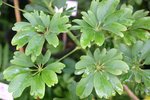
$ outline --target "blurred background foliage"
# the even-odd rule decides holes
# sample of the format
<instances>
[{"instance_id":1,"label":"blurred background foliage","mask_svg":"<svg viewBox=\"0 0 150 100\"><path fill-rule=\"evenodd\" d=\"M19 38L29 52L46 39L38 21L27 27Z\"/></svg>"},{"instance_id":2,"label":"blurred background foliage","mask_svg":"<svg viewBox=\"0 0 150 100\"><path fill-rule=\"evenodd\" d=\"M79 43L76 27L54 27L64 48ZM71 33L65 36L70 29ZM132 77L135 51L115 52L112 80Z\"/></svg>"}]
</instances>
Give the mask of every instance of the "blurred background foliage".
<instances>
[{"instance_id":1,"label":"blurred background foliage","mask_svg":"<svg viewBox=\"0 0 150 100\"><path fill-rule=\"evenodd\" d=\"M59 77L59 84L58 84L51 88L46 88L46 94L43 100L53 100L51 99L58 100L79 100L79 98L75 95L76 81L79 81L78 77L74 75L74 68L76 61L74 60L78 60L81 54L82 53L78 52L74 54L70 56L71 57L64 60L63 59L64 65L65 63L67 67L63 70L63 72ZM0 81L3 82L7 83L3 78L2 72L9 64L9 60L11 59L13 55L13 51L15 51L15 47L12 46L10 42L15 33L11 29L13 25L15 22L15 18L14 9L11 8L3 4L0 8L1 13L0 14ZM52 9L48 7L47 3L51 1L52 0L45 0L46 2L44 3L40 0L32 0L32 2L31 2L27 0L19 0L20 2L20 8L28 11L32 11L35 9L44 11L44 12L49 14L53 14L53 13ZM47 45L48 48L51 48L55 60L56 58L60 56L65 55L69 50L74 48L74 45L72 41L68 39L66 44L62 42L57 48L53 48L53 47ZM125 3L133 6L135 11L141 9L143 9L147 11L150 11L150 0L121 0L120 4L121 4ZM76 17L70 17L71 20L75 18L81 18L81 14L80 13L81 11L85 11L89 8L91 0L78 0L78 13ZM59 8L64 7L64 14L71 14L72 8L67 10L65 4L66 0L53 0L56 1L52 4ZM29 89L26 89L20 98L15 99L18 100L33 100L33 99L29 94ZM128 97L125 92L122 96L118 95L112 98L112 100L129 100L129 97ZM132 92L136 93L141 99L146 97L145 96L140 94L135 91ZM13 0L2 0L12 5L13 5ZM91 99L84 99L87 100L93 100ZM60 39L62 39L62 36L60 36ZM144 99L146 100L150 100L150 99ZM22 20L24 20L23 18L22 16ZM131 84L129 84L129 88ZM92 94L91 97L92 99ZM98 100L100 99L95 99Z\"/></svg>"}]
</instances>

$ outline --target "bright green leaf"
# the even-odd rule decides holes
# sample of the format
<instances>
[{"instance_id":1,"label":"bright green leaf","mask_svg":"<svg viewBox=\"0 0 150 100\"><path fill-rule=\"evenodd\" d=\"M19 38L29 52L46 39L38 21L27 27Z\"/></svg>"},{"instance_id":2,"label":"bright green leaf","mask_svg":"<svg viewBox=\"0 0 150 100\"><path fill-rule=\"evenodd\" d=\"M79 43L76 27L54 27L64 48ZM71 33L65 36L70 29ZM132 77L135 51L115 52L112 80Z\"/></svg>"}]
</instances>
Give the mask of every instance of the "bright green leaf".
<instances>
[{"instance_id":1,"label":"bright green leaf","mask_svg":"<svg viewBox=\"0 0 150 100\"><path fill-rule=\"evenodd\" d=\"M61 73L61 70L66 66L62 63L58 62L53 62L55 63L52 63L46 66L45 70L51 70L57 73Z\"/></svg>"},{"instance_id":2,"label":"bright green leaf","mask_svg":"<svg viewBox=\"0 0 150 100\"><path fill-rule=\"evenodd\" d=\"M43 70L41 75L42 79L49 87L53 86L58 83L58 79L56 73L51 70L45 70L47 69Z\"/></svg>"},{"instance_id":3,"label":"bright green leaf","mask_svg":"<svg viewBox=\"0 0 150 100\"><path fill-rule=\"evenodd\" d=\"M33 97L37 99L39 96L39 98L43 98L45 93L45 84L42 80L41 76L39 75L37 75L33 77L31 81L31 89L30 94L33 96L35 96Z\"/></svg>"}]
</instances>

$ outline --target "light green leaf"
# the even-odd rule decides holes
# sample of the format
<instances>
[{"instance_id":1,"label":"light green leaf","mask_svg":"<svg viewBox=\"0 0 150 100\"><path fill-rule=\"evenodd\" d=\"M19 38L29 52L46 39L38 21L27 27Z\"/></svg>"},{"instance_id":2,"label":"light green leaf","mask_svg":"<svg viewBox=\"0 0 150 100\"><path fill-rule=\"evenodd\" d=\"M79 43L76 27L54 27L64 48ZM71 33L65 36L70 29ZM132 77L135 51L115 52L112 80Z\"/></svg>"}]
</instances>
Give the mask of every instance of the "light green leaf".
<instances>
[{"instance_id":1,"label":"light green leaf","mask_svg":"<svg viewBox=\"0 0 150 100\"><path fill-rule=\"evenodd\" d=\"M14 53L14 57L12 58L15 58L11 60L11 63L18 66L23 67L31 67L35 64L33 64L30 57L25 55L24 53L18 51Z\"/></svg>"},{"instance_id":2,"label":"light green leaf","mask_svg":"<svg viewBox=\"0 0 150 100\"><path fill-rule=\"evenodd\" d=\"M33 13L27 13L29 12L23 14L23 15L31 24L35 26L39 24L38 23L36 19L35 20L35 16L33 16Z\"/></svg>"},{"instance_id":3,"label":"light green leaf","mask_svg":"<svg viewBox=\"0 0 150 100\"><path fill-rule=\"evenodd\" d=\"M116 90L118 93L119 94L121 95L123 92L123 87L120 81L116 76L112 75L109 76L110 80L110 81L114 90Z\"/></svg>"},{"instance_id":4,"label":"light green leaf","mask_svg":"<svg viewBox=\"0 0 150 100\"><path fill-rule=\"evenodd\" d=\"M113 89L111 84L107 79L107 77L103 74L105 73L97 72L96 72L94 76L94 86L96 93L98 96L98 97L103 98L103 97L107 99L113 95L115 95L115 91Z\"/></svg>"},{"instance_id":5,"label":"light green leaf","mask_svg":"<svg viewBox=\"0 0 150 100\"><path fill-rule=\"evenodd\" d=\"M115 75L120 75L124 72L127 73L129 69L128 65L124 62L120 60L114 60L108 63L105 63L104 66L105 66L105 70Z\"/></svg>"},{"instance_id":6,"label":"light green leaf","mask_svg":"<svg viewBox=\"0 0 150 100\"><path fill-rule=\"evenodd\" d=\"M59 40L56 34L54 33L46 33L45 36L46 39L49 44L54 46L56 48L59 44Z\"/></svg>"},{"instance_id":7,"label":"light green leaf","mask_svg":"<svg viewBox=\"0 0 150 100\"><path fill-rule=\"evenodd\" d=\"M24 89L30 85L30 81L29 80L30 74L28 73L23 73L18 75L10 82L8 90L10 90L8 91L13 93L13 97L16 97L14 98L21 96L22 93Z\"/></svg>"},{"instance_id":8,"label":"light green leaf","mask_svg":"<svg viewBox=\"0 0 150 100\"><path fill-rule=\"evenodd\" d=\"M41 76L39 75L37 75L33 77L31 81L31 89L30 94L33 96L35 96L33 97L37 99L38 96L41 100L44 96L45 92L45 84L42 80Z\"/></svg>"},{"instance_id":9,"label":"light green leaf","mask_svg":"<svg viewBox=\"0 0 150 100\"><path fill-rule=\"evenodd\" d=\"M40 18L45 27L49 27L50 23L49 24L50 20L50 16L45 14L41 11L40 14Z\"/></svg>"},{"instance_id":10,"label":"light green leaf","mask_svg":"<svg viewBox=\"0 0 150 100\"><path fill-rule=\"evenodd\" d=\"M48 49L47 51L43 57L42 65L43 63L43 65L47 63L51 55L51 53Z\"/></svg>"},{"instance_id":11,"label":"light green leaf","mask_svg":"<svg viewBox=\"0 0 150 100\"><path fill-rule=\"evenodd\" d=\"M3 72L4 78L5 79L8 81L14 80L12 79L15 78L15 76L22 73L25 73L30 70L27 68L23 68L19 66L11 65L13 66L11 66L4 70L6 71Z\"/></svg>"},{"instance_id":12,"label":"light green leaf","mask_svg":"<svg viewBox=\"0 0 150 100\"><path fill-rule=\"evenodd\" d=\"M104 41L105 41L105 37L103 32L96 32L95 35L95 39L94 39L96 44L99 46L103 45Z\"/></svg>"},{"instance_id":13,"label":"light green leaf","mask_svg":"<svg viewBox=\"0 0 150 100\"><path fill-rule=\"evenodd\" d=\"M90 42L93 41L95 33L95 31L90 28L88 29L84 29L80 30L84 33L81 34L80 44L81 43L82 48L87 48L85 47L90 46Z\"/></svg>"},{"instance_id":14,"label":"light green leaf","mask_svg":"<svg viewBox=\"0 0 150 100\"><path fill-rule=\"evenodd\" d=\"M62 71L61 70L66 66L62 63L58 62L53 62L55 63L52 63L46 66L45 69L46 70L51 70L57 73L61 73Z\"/></svg>"},{"instance_id":15,"label":"light green leaf","mask_svg":"<svg viewBox=\"0 0 150 100\"><path fill-rule=\"evenodd\" d=\"M140 28L148 30L150 30L150 17L145 17L141 18L135 21L135 22L132 27L134 29Z\"/></svg>"},{"instance_id":16,"label":"light green leaf","mask_svg":"<svg viewBox=\"0 0 150 100\"><path fill-rule=\"evenodd\" d=\"M107 16L111 14L115 11L118 4L119 4L119 0L102 0L99 4L97 8L98 8L97 11L97 17L99 22L103 22L103 21Z\"/></svg>"},{"instance_id":17,"label":"light green leaf","mask_svg":"<svg viewBox=\"0 0 150 100\"><path fill-rule=\"evenodd\" d=\"M99 0L92 0L90 7L90 9L95 15L97 13L97 9L99 4Z\"/></svg>"},{"instance_id":18,"label":"light green leaf","mask_svg":"<svg viewBox=\"0 0 150 100\"><path fill-rule=\"evenodd\" d=\"M12 30L17 31L24 31L28 29L30 30L30 27L32 30L32 25L30 23L26 22L18 22L14 24L14 27L12 27Z\"/></svg>"},{"instance_id":19,"label":"light green leaf","mask_svg":"<svg viewBox=\"0 0 150 100\"><path fill-rule=\"evenodd\" d=\"M53 86L58 83L58 79L56 73L51 70L48 70L44 69L41 74L42 79L48 86L49 87Z\"/></svg>"},{"instance_id":20,"label":"light green leaf","mask_svg":"<svg viewBox=\"0 0 150 100\"><path fill-rule=\"evenodd\" d=\"M0 0L0 7L2 4L2 0Z\"/></svg>"},{"instance_id":21,"label":"light green leaf","mask_svg":"<svg viewBox=\"0 0 150 100\"><path fill-rule=\"evenodd\" d=\"M31 54L35 56L39 56L41 53L43 46L43 45L45 41L44 36L40 35L41 34L36 34L36 36L35 34L29 42L26 48L25 53L26 55L30 55Z\"/></svg>"},{"instance_id":22,"label":"light green leaf","mask_svg":"<svg viewBox=\"0 0 150 100\"><path fill-rule=\"evenodd\" d=\"M14 45L17 45L17 49L18 49L22 47L29 42L29 41L36 33L31 30L29 31L21 31L16 34L13 38L11 42L13 46Z\"/></svg>"},{"instance_id":23,"label":"light green leaf","mask_svg":"<svg viewBox=\"0 0 150 100\"><path fill-rule=\"evenodd\" d=\"M137 19L144 17L146 17L148 15L149 11L139 10L137 11L133 14L133 16L136 20Z\"/></svg>"},{"instance_id":24,"label":"light green leaf","mask_svg":"<svg viewBox=\"0 0 150 100\"><path fill-rule=\"evenodd\" d=\"M88 77L82 78L78 84L77 85L76 89L76 93L79 97L80 96L81 99L88 97L91 93L93 89L93 76L94 78L93 74L89 75Z\"/></svg>"},{"instance_id":25,"label":"light green leaf","mask_svg":"<svg viewBox=\"0 0 150 100\"><path fill-rule=\"evenodd\" d=\"M70 27L70 24L65 24L68 23L69 20L67 16L62 16L61 18L61 13L55 13L51 20L50 25L50 29L52 33L54 33L58 34L62 32L67 32L69 27Z\"/></svg>"},{"instance_id":26,"label":"light green leaf","mask_svg":"<svg viewBox=\"0 0 150 100\"><path fill-rule=\"evenodd\" d=\"M102 27L103 29L113 33L121 37L123 37L124 36L122 32L127 30L127 28L123 25L116 22L113 22L113 23L106 25L105 25Z\"/></svg>"}]
</instances>

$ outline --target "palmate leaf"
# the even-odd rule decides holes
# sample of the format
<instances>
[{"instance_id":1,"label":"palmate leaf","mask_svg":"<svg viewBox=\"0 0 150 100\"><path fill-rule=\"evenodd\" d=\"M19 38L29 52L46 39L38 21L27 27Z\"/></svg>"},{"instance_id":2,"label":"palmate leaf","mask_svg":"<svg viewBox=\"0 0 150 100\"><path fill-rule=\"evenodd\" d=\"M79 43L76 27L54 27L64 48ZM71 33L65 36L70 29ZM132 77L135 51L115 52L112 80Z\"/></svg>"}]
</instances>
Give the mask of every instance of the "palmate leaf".
<instances>
[{"instance_id":1,"label":"palmate leaf","mask_svg":"<svg viewBox=\"0 0 150 100\"><path fill-rule=\"evenodd\" d=\"M25 55L23 52L18 52L20 51L16 52L13 58L13 60L11 60L11 63L12 65L6 69L3 73L4 74L4 78L8 81L10 81L9 90L12 93L15 99L21 95L25 88L30 87L31 87L31 89L30 94L35 98L40 97L38 98L43 98L45 93L45 84L49 87L53 86L58 83L58 78L56 73L61 73L61 71L65 66L64 64L59 62L55 62L47 64L48 60L50 59L50 55L51 55L50 51L47 51L45 54L45 55L40 54L40 56L38 56L35 62L32 61L30 57L30 56ZM17 88L16 86L17 84Z\"/></svg>"},{"instance_id":2,"label":"palmate leaf","mask_svg":"<svg viewBox=\"0 0 150 100\"><path fill-rule=\"evenodd\" d=\"M116 10L117 7L119 3L119 0L102 0L100 3L99 0L93 0L91 3L90 9L86 12L82 12L81 14L83 15L81 20L74 19L76 20L73 21L79 25L80 26L76 26L73 28L79 28L82 33L81 36L80 42L82 47L85 48L88 46L89 47L91 46L91 42L93 42L98 45L100 46L103 45L103 44L105 40L105 34L108 33L112 33L118 36L122 37L124 36L123 32L126 31L128 26L131 26L134 20L132 19L131 18L132 13L132 9L128 8L120 8L120 10Z\"/></svg>"},{"instance_id":3,"label":"palmate leaf","mask_svg":"<svg viewBox=\"0 0 150 100\"><path fill-rule=\"evenodd\" d=\"M150 82L149 78L150 76L150 74L145 74L150 71L149 70L145 70L141 68L145 65L149 65L150 63L150 40L145 41L147 42L138 41L132 46L128 46L124 44L121 44L119 47L120 51L122 51L124 56L123 57L125 62L127 62L131 69L130 73L128 73L122 76L123 81L126 82L136 82L135 87L138 87L138 84L143 84L144 89L148 89L150 90L149 88L150 86L146 84ZM147 94L150 93L145 91L147 90L145 90L141 92L146 92Z\"/></svg>"},{"instance_id":4,"label":"palmate leaf","mask_svg":"<svg viewBox=\"0 0 150 100\"><path fill-rule=\"evenodd\" d=\"M76 91L78 96L80 96L80 98L85 98L89 96L93 89L94 88L99 98L108 98L115 95L117 91L120 95L121 93L122 95L123 89L122 85L120 81L117 77L116 75L120 75L124 73L127 73L129 69L128 65L123 61L122 60L122 55L119 51L115 49L111 49L107 51L104 48L101 52L99 49L96 49L93 54L89 53L87 55L83 56L81 56L81 60L76 64L75 69L76 69L75 74L79 75L82 74L83 74L83 78L78 83Z\"/></svg>"},{"instance_id":5,"label":"palmate leaf","mask_svg":"<svg viewBox=\"0 0 150 100\"><path fill-rule=\"evenodd\" d=\"M42 12L34 11L35 12L28 13L24 13L24 17L30 22L20 22L16 23L14 27L12 29L15 31L17 31L17 34L13 37L12 41L12 45L17 45L17 49L18 49L22 47L27 44L27 46L25 50L26 55L31 55L31 56L33 63L40 54L42 50L43 46L45 42L45 41L49 44L55 46L53 47L57 47L59 44L59 40L57 36L58 34L63 32L67 32L69 27L70 27L70 24L67 24L69 20L67 16L62 16L62 14L60 13L56 13L52 16L47 15Z\"/></svg>"},{"instance_id":6,"label":"palmate leaf","mask_svg":"<svg viewBox=\"0 0 150 100\"><path fill-rule=\"evenodd\" d=\"M150 17L146 16L148 15L148 11L141 10L137 11L132 14L130 14L129 18L134 20L132 23L132 25L128 26L128 30L124 32L123 31L124 37L123 39L119 38L119 42L123 40L123 42L127 44L128 45L132 45L132 44L137 42L135 41L142 40L144 41L149 39L150 37L150 32L149 34L150 26L150 22L149 24ZM133 8L132 11L133 13Z\"/></svg>"}]
</instances>

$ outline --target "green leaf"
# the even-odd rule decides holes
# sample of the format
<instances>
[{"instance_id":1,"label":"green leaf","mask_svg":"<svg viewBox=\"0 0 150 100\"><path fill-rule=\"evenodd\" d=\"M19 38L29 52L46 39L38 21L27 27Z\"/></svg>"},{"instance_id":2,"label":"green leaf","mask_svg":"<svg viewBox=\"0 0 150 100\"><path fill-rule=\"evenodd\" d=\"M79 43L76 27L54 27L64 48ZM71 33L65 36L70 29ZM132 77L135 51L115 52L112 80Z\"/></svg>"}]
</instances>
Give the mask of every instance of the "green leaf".
<instances>
[{"instance_id":1,"label":"green leaf","mask_svg":"<svg viewBox=\"0 0 150 100\"><path fill-rule=\"evenodd\" d=\"M58 79L56 73L50 70L45 70L47 69L43 70L41 75L42 79L49 87L53 86L58 83Z\"/></svg>"},{"instance_id":2,"label":"green leaf","mask_svg":"<svg viewBox=\"0 0 150 100\"><path fill-rule=\"evenodd\" d=\"M113 22L113 23L106 25L103 26L103 29L111 32L121 37L123 37L124 36L122 32L127 30L127 28L123 25L116 22Z\"/></svg>"},{"instance_id":3,"label":"green leaf","mask_svg":"<svg viewBox=\"0 0 150 100\"><path fill-rule=\"evenodd\" d=\"M144 17L146 17L148 15L149 11L139 10L137 11L133 14L133 16L136 20L137 19Z\"/></svg>"},{"instance_id":4,"label":"green leaf","mask_svg":"<svg viewBox=\"0 0 150 100\"><path fill-rule=\"evenodd\" d=\"M115 95L115 91L113 89L111 84L107 79L107 77L103 74L105 73L97 72L96 72L94 76L94 86L96 93L98 96L98 97L102 98L103 97L107 99L113 95Z\"/></svg>"},{"instance_id":5,"label":"green leaf","mask_svg":"<svg viewBox=\"0 0 150 100\"><path fill-rule=\"evenodd\" d=\"M33 77L31 81L31 89L30 94L33 96L35 96L33 97L37 99L38 97L42 99L44 97L45 91L45 84L42 80L41 76L39 75L37 75Z\"/></svg>"},{"instance_id":6,"label":"green leaf","mask_svg":"<svg viewBox=\"0 0 150 100\"><path fill-rule=\"evenodd\" d=\"M123 92L123 87L120 81L116 76L112 75L110 75L110 77L109 75L110 81L112 85L112 86L114 89L115 90L121 95Z\"/></svg>"},{"instance_id":7,"label":"green leaf","mask_svg":"<svg viewBox=\"0 0 150 100\"><path fill-rule=\"evenodd\" d=\"M3 72L4 78L5 79L8 81L9 81L13 80L16 76L17 75L21 74L22 73L26 73L30 70L27 68L23 68L19 66L11 65L13 66L11 66L4 70L6 71Z\"/></svg>"},{"instance_id":8,"label":"green leaf","mask_svg":"<svg viewBox=\"0 0 150 100\"><path fill-rule=\"evenodd\" d=\"M2 0L0 0L0 7L2 4Z\"/></svg>"},{"instance_id":9,"label":"green leaf","mask_svg":"<svg viewBox=\"0 0 150 100\"><path fill-rule=\"evenodd\" d=\"M95 43L99 46L103 45L104 41L105 41L105 37L103 31L102 33L100 32L96 32L95 35Z\"/></svg>"},{"instance_id":10,"label":"green leaf","mask_svg":"<svg viewBox=\"0 0 150 100\"><path fill-rule=\"evenodd\" d=\"M105 70L106 70L111 73L115 75L121 75L124 71L126 74L129 69L128 65L124 62L120 60L114 60L116 61L112 61L108 63L106 63L104 64L105 68Z\"/></svg>"},{"instance_id":11,"label":"green leaf","mask_svg":"<svg viewBox=\"0 0 150 100\"><path fill-rule=\"evenodd\" d=\"M103 21L107 16L111 14L115 11L118 4L119 4L119 0L102 0L99 4L97 10L97 17L99 22L103 22Z\"/></svg>"},{"instance_id":12,"label":"green leaf","mask_svg":"<svg viewBox=\"0 0 150 100\"><path fill-rule=\"evenodd\" d=\"M54 33L46 33L45 36L46 39L49 44L54 46L56 48L59 44L59 40L56 34Z\"/></svg>"},{"instance_id":13,"label":"green leaf","mask_svg":"<svg viewBox=\"0 0 150 100\"><path fill-rule=\"evenodd\" d=\"M44 36L40 35L41 34L37 34L35 35L34 35L30 41L29 42L29 43L26 48L25 53L26 55L30 55L31 54L35 56L39 56L41 53L43 46L43 45L45 41Z\"/></svg>"},{"instance_id":14,"label":"green leaf","mask_svg":"<svg viewBox=\"0 0 150 100\"><path fill-rule=\"evenodd\" d=\"M43 57L42 65L43 63L43 65L47 63L51 55L51 53L48 49L47 51Z\"/></svg>"},{"instance_id":15,"label":"green leaf","mask_svg":"<svg viewBox=\"0 0 150 100\"><path fill-rule=\"evenodd\" d=\"M11 63L18 66L23 67L31 67L35 65L33 64L30 57L25 55L24 53L18 51L14 53L14 56L12 61L11 59Z\"/></svg>"},{"instance_id":16,"label":"green leaf","mask_svg":"<svg viewBox=\"0 0 150 100\"><path fill-rule=\"evenodd\" d=\"M45 69L46 70L51 70L57 73L61 73L61 70L66 66L62 63L58 62L53 62L55 63L52 63L46 66Z\"/></svg>"},{"instance_id":17,"label":"green leaf","mask_svg":"<svg viewBox=\"0 0 150 100\"><path fill-rule=\"evenodd\" d=\"M12 92L13 93L13 97L16 97L14 98L21 96L22 93L24 89L30 85L30 80L29 82L30 74L28 73L24 73L17 75L11 82L9 85L9 89L8 87L9 92Z\"/></svg>"},{"instance_id":18,"label":"green leaf","mask_svg":"<svg viewBox=\"0 0 150 100\"><path fill-rule=\"evenodd\" d=\"M91 29L84 29L80 30L84 33L81 34L80 44L81 43L82 48L86 48L88 45L90 48L90 42L94 39L95 31L94 31Z\"/></svg>"},{"instance_id":19,"label":"green leaf","mask_svg":"<svg viewBox=\"0 0 150 100\"><path fill-rule=\"evenodd\" d=\"M33 17L33 13L24 13L23 15L31 24L36 26L37 24L38 26L37 20L36 20L34 15Z\"/></svg>"},{"instance_id":20,"label":"green leaf","mask_svg":"<svg viewBox=\"0 0 150 100\"><path fill-rule=\"evenodd\" d=\"M22 47L30 41L30 40L36 33L31 30L29 31L21 31L16 34L13 38L11 42L13 46L14 45L17 45L16 49L17 48L18 49Z\"/></svg>"},{"instance_id":21,"label":"green leaf","mask_svg":"<svg viewBox=\"0 0 150 100\"><path fill-rule=\"evenodd\" d=\"M66 5L66 1L68 0L54 0L53 3L56 7L61 8L65 6Z\"/></svg>"},{"instance_id":22,"label":"green leaf","mask_svg":"<svg viewBox=\"0 0 150 100\"><path fill-rule=\"evenodd\" d=\"M15 23L13 28L12 29L12 30L17 31L24 31L31 28L32 30L32 25L30 23L26 22L19 22Z\"/></svg>"},{"instance_id":23,"label":"green leaf","mask_svg":"<svg viewBox=\"0 0 150 100\"><path fill-rule=\"evenodd\" d=\"M150 17L144 17L142 18L141 18L135 21L135 22L132 27L133 28L135 29L140 28L148 30L150 30Z\"/></svg>"},{"instance_id":24,"label":"green leaf","mask_svg":"<svg viewBox=\"0 0 150 100\"><path fill-rule=\"evenodd\" d=\"M79 97L80 95L81 100L82 99L89 96L91 93L93 89L93 78L94 76L92 74L87 77L83 78L82 78L78 84L77 85L76 89L76 93Z\"/></svg>"},{"instance_id":25,"label":"green leaf","mask_svg":"<svg viewBox=\"0 0 150 100\"><path fill-rule=\"evenodd\" d=\"M50 23L49 24L50 20L50 16L45 14L41 11L40 12L40 18L45 27L49 27Z\"/></svg>"},{"instance_id":26,"label":"green leaf","mask_svg":"<svg viewBox=\"0 0 150 100\"><path fill-rule=\"evenodd\" d=\"M67 32L69 27L72 25L68 24L67 24L69 20L67 16L61 16L61 13L55 13L51 20L50 25L51 32L54 33L58 34L62 32Z\"/></svg>"}]
</instances>

